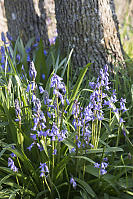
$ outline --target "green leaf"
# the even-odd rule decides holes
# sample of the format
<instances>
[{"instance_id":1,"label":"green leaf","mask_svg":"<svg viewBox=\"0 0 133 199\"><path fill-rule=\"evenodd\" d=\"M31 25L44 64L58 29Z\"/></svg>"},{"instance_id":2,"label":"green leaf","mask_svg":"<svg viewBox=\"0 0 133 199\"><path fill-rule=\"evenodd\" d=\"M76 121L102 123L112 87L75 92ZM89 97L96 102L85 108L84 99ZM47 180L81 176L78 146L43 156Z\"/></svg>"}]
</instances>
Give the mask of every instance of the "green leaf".
<instances>
[{"instance_id":1,"label":"green leaf","mask_svg":"<svg viewBox=\"0 0 133 199\"><path fill-rule=\"evenodd\" d=\"M0 185L2 185L6 180L12 176L14 175L12 174L8 174L10 175L6 175L5 177L0 180Z\"/></svg>"},{"instance_id":2,"label":"green leaf","mask_svg":"<svg viewBox=\"0 0 133 199\"><path fill-rule=\"evenodd\" d=\"M72 49L69 55L66 63L64 67L62 72L61 77L63 77L66 70L67 65L68 66L67 73L67 79L69 82L69 73L70 61L73 51L73 49ZM67 85L68 87L68 84Z\"/></svg>"},{"instance_id":3,"label":"green leaf","mask_svg":"<svg viewBox=\"0 0 133 199\"><path fill-rule=\"evenodd\" d=\"M46 144L45 144L44 140L41 139L40 141L42 145L47 156L49 159L49 157Z\"/></svg>"},{"instance_id":4,"label":"green leaf","mask_svg":"<svg viewBox=\"0 0 133 199\"><path fill-rule=\"evenodd\" d=\"M115 176L108 174L103 175L101 176L101 180L103 180L107 182L108 184L114 188L114 191L115 189L117 193L118 191L118 189L116 187L116 183L114 183L115 179ZM85 169L85 173L86 172L98 178L99 178L99 169L94 167L95 166L87 165Z\"/></svg>"},{"instance_id":5,"label":"green leaf","mask_svg":"<svg viewBox=\"0 0 133 199\"><path fill-rule=\"evenodd\" d=\"M83 159L93 164L95 163L93 160L87 157L83 156L69 156L72 158Z\"/></svg>"},{"instance_id":6,"label":"green leaf","mask_svg":"<svg viewBox=\"0 0 133 199\"><path fill-rule=\"evenodd\" d=\"M107 152L105 153L116 152L123 152L123 149L118 147L109 147L107 148L103 149L105 148L92 149L86 151L88 152L83 151L87 154L96 153L100 153Z\"/></svg>"},{"instance_id":7,"label":"green leaf","mask_svg":"<svg viewBox=\"0 0 133 199\"><path fill-rule=\"evenodd\" d=\"M13 175L20 177L22 177L22 174L18 172L18 173L13 171L9 168L5 167L0 167L0 170L4 171Z\"/></svg>"},{"instance_id":8,"label":"green leaf","mask_svg":"<svg viewBox=\"0 0 133 199\"><path fill-rule=\"evenodd\" d=\"M92 198L98 199L97 198L97 197L95 193L89 184L88 184L84 181L80 179L76 178L75 177L76 182L78 182L85 190L88 194L92 196Z\"/></svg>"},{"instance_id":9,"label":"green leaf","mask_svg":"<svg viewBox=\"0 0 133 199\"><path fill-rule=\"evenodd\" d=\"M47 67L44 53L43 43L42 39L41 39L38 46L38 50L36 54L35 63L35 65L37 72L36 82L38 83L40 82L41 74L44 73L45 73L45 81L44 79L45 84L46 84L48 77L49 73L48 66Z\"/></svg>"},{"instance_id":10,"label":"green leaf","mask_svg":"<svg viewBox=\"0 0 133 199\"><path fill-rule=\"evenodd\" d=\"M77 93L78 95L79 89L80 87L84 77L88 69L88 68L91 64L92 63L88 63L80 72L78 79L73 89L72 93L70 97L70 101L69 99L70 102L69 109L68 113L70 113L73 105L74 104L74 100L75 100ZM68 120L70 116L71 115L69 115Z\"/></svg>"}]
</instances>

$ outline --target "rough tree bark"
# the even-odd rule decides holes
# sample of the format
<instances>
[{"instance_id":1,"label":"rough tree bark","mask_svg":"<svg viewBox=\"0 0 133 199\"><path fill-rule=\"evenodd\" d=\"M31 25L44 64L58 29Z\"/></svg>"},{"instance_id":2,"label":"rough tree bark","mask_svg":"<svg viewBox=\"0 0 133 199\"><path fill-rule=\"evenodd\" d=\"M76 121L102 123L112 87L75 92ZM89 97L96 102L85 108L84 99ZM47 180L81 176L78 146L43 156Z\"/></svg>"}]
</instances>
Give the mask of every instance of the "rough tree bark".
<instances>
[{"instance_id":1,"label":"rough tree bark","mask_svg":"<svg viewBox=\"0 0 133 199\"><path fill-rule=\"evenodd\" d=\"M5 0L4 2L5 10L8 26L8 30L14 40L16 40L19 34L21 36L25 44L30 38L35 37L39 37L43 38L43 39L45 46L48 46L49 45L48 34L46 23L46 12L44 8L45 7L44 2L44 0Z\"/></svg>"},{"instance_id":2,"label":"rough tree bark","mask_svg":"<svg viewBox=\"0 0 133 199\"><path fill-rule=\"evenodd\" d=\"M74 48L73 61L75 67L82 66L86 65L89 62L94 62L93 67L96 70L106 64L113 66L116 62L124 62L123 56L123 52L118 28L118 22L117 17L115 12L114 1L112 0L55 0L55 8L57 23L57 27L61 48L66 50Z\"/></svg>"}]
</instances>

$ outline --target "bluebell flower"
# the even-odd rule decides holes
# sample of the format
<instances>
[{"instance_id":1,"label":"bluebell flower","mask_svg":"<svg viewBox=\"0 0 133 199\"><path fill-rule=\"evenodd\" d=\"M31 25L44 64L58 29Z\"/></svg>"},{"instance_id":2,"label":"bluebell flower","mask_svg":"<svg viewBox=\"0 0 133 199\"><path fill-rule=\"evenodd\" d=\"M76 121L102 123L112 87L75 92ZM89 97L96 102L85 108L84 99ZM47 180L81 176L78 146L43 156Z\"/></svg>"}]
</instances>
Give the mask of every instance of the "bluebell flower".
<instances>
[{"instance_id":1,"label":"bluebell flower","mask_svg":"<svg viewBox=\"0 0 133 199\"><path fill-rule=\"evenodd\" d=\"M12 157L16 157L16 153L15 155L13 152L9 155ZM15 148L14 144L13 146L11 146L12 149L16 149Z\"/></svg>"},{"instance_id":2,"label":"bluebell flower","mask_svg":"<svg viewBox=\"0 0 133 199\"><path fill-rule=\"evenodd\" d=\"M38 45L38 43L36 43L32 46L36 48Z\"/></svg>"},{"instance_id":3,"label":"bluebell flower","mask_svg":"<svg viewBox=\"0 0 133 199\"><path fill-rule=\"evenodd\" d=\"M30 47L28 48L26 48L26 52L27 54L30 53L31 49Z\"/></svg>"},{"instance_id":4,"label":"bluebell flower","mask_svg":"<svg viewBox=\"0 0 133 199\"><path fill-rule=\"evenodd\" d=\"M76 100L75 99L72 109L72 113L77 119L78 117L78 116L80 112L79 104L81 104Z\"/></svg>"},{"instance_id":5,"label":"bluebell flower","mask_svg":"<svg viewBox=\"0 0 133 199\"><path fill-rule=\"evenodd\" d=\"M102 162L101 165L102 170L103 169L107 168L108 164L107 162Z\"/></svg>"},{"instance_id":6,"label":"bluebell flower","mask_svg":"<svg viewBox=\"0 0 133 199\"><path fill-rule=\"evenodd\" d=\"M1 46L1 53L4 57L5 55L5 50L4 46Z\"/></svg>"},{"instance_id":7,"label":"bluebell flower","mask_svg":"<svg viewBox=\"0 0 133 199\"><path fill-rule=\"evenodd\" d=\"M38 167L42 170L41 171L40 177L42 177L46 176L46 178L49 173L49 170L47 164L45 163L40 163L40 167Z\"/></svg>"},{"instance_id":8,"label":"bluebell flower","mask_svg":"<svg viewBox=\"0 0 133 199\"><path fill-rule=\"evenodd\" d=\"M94 144L93 146L90 142L89 144L91 148L94 148Z\"/></svg>"},{"instance_id":9,"label":"bluebell flower","mask_svg":"<svg viewBox=\"0 0 133 199\"><path fill-rule=\"evenodd\" d=\"M98 163L94 163L94 167L96 168L100 168L100 164Z\"/></svg>"},{"instance_id":10,"label":"bluebell flower","mask_svg":"<svg viewBox=\"0 0 133 199\"><path fill-rule=\"evenodd\" d=\"M81 141L79 139L77 142L77 147L80 148L81 146Z\"/></svg>"},{"instance_id":11,"label":"bluebell flower","mask_svg":"<svg viewBox=\"0 0 133 199\"><path fill-rule=\"evenodd\" d=\"M9 155L12 157L16 157L16 154L12 153Z\"/></svg>"},{"instance_id":12,"label":"bluebell flower","mask_svg":"<svg viewBox=\"0 0 133 199\"><path fill-rule=\"evenodd\" d=\"M9 41L12 41L13 39L9 33L10 32L6 32L6 35Z\"/></svg>"},{"instance_id":13,"label":"bluebell flower","mask_svg":"<svg viewBox=\"0 0 133 199\"><path fill-rule=\"evenodd\" d=\"M72 123L75 129L77 129L77 124L76 119L73 119Z\"/></svg>"},{"instance_id":14,"label":"bluebell flower","mask_svg":"<svg viewBox=\"0 0 133 199\"><path fill-rule=\"evenodd\" d=\"M44 81L45 77L45 74L42 74L42 78Z\"/></svg>"},{"instance_id":15,"label":"bluebell flower","mask_svg":"<svg viewBox=\"0 0 133 199\"><path fill-rule=\"evenodd\" d=\"M48 118L51 118L51 113L47 111L47 114Z\"/></svg>"},{"instance_id":16,"label":"bluebell flower","mask_svg":"<svg viewBox=\"0 0 133 199\"><path fill-rule=\"evenodd\" d=\"M56 155L57 153L57 149L54 149L53 155Z\"/></svg>"},{"instance_id":17,"label":"bluebell flower","mask_svg":"<svg viewBox=\"0 0 133 199\"><path fill-rule=\"evenodd\" d=\"M30 134L30 136L34 141L38 139L36 139L36 134Z\"/></svg>"},{"instance_id":18,"label":"bluebell flower","mask_svg":"<svg viewBox=\"0 0 133 199\"><path fill-rule=\"evenodd\" d=\"M8 160L8 168L9 166L11 170L15 172L18 172L18 168L16 167L13 160L9 157Z\"/></svg>"},{"instance_id":19,"label":"bluebell flower","mask_svg":"<svg viewBox=\"0 0 133 199\"><path fill-rule=\"evenodd\" d=\"M34 142L28 147L27 148L30 152L35 143Z\"/></svg>"},{"instance_id":20,"label":"bluebell flower","mask_svg":"<svg viewBox=\"0 0 133 199\"><path fill-rule=\"evenodd\" d=\"M89 86L94 90L96 85L94 82L89 82Z\"/></svg>"},{"instance_id":21,"label":"bluebell flower","mask_svg":"<svg viewBox=\"0 0 133 199\"><path fill-rule=\"evenodd\" d=\"M1 32L1 39L6 45L6 40L4 32Z\"/></svg>"},{"instance_id":22,"label":"bluebell flower","mask_svg":"<svg viewBox=\"0 0 133 199\"><path fill-rule=\"evenodd\" d=\"M106 157L102 159L107 162L108 160L108 158Z\"/></svg>"},{"instance_id":23,"label":"bluebell flower","mask_svg":"<svg viewBox=\"0 0 133 199\"><path fill-rule=\"evenodd\" d=\"M31 55L27 54L27 62L30 62L31 61L30 56Z\"/></svg>"},{"instance_id":24,"label":"bluebell flower","mask_svg":"<svg viewBox=\"0 0 133 199\"><path fill-rule=\"evenodd\" d=\"M97 163L94 163L94 167L100 169L100 175L105 175L107 173L106 168L108 167L107 158L103 160L107 161L105 162L101 162L101 164Z\"/></svg>"},{"instance_id":25,"label":"bluebell flower","mask_svg":"<svg viewBox=\"0 0 133 199\"><path fill-rule=\"evenodd\" d=\"M100 169L100 175L105 175L107 172L105 169Z\"/></svg>"},{"instance_id":26,"label":"bluebell flower","mask_svg":"<svg viewBox=\"0 0 133 199\"><path fill-rule=\"evenodd\" d=\"M46 122L46 119L44 114L43 111L40 111L39 121L40 120L44 120L42 121Z\"/></svg>"},{"instance_id":27,"label":"bluebell flower","mask_svg":"<svg viewBox=\"0 0 133 199\"><path fill-rule=\"evenodd\" d=\"M21 121L21 109L20 108L18 99L16 99L15 102L15 110L17 118L16 121Z\"/></svg>"},{"instance_id":28,"label":"bluebell flower","mask_svg":"<svg viewBox=\"0 0 133 199\"><path fill-rule=\"evenodd\" d=\"M76 152L76 149L75 148L71 148L70 150L69 148L69 153Z\"/></svg>"},{"instance_id":29,"label":"bluebell flower","mask_svg":"<svg viewBox=\"0 0 133 199\"><path fill-rule=\"evenodd\" d=\"M37 131L38 137L40 137L44 135L44 133L41 129L40 131Z\"/></svg>"},{"instance_id":30,"label":"bluebell flower","mask_svg":"<svg viewBox=\"0 0 133 199\"><path fill-rule=\"evenodd\" d=\"M63 129L65 130L61 130L61 131L58 135L57 133L58 140L59 142L64 140L66 138L67 130Z\"/></svg>"},{"instance_id":31,"label":"bluebell flower","mask_svg":"<svg viewBox=\"0 0 133 199\"><path fill-rule=\"evenodd\" d=\"M34 111L36 112L40 112L41 108L41 103L39 99L37 97L36 100L34 102L34 107L35 105Z\"/></svg>"},{"instance_id":32,"label":"bluebell flower","mask_svg":"<svg viewBox=\"0 0 133 199\"><path fill-rule=\"evenodd\" d=\"M36 42L40 42L40 36L38 36L40 35L36 36Z\"/></svg>"},{"instance_id":33,"label":"bluebell flower","mask_svg":"<svg viewBox=\"0 0 133 199\"><path fill-rule=\"evenodd\" d=\"M36 69L35 68L34 62L32 62L34 61L30 62L29 75L33 81L34 80L35 80L37 73Z\"/></svg>"},{"instance_id":34,"label":"bluebell flower","mask_svg":"<svg viewBox=\"0 0 133 199\"><path fill-rule=\"evenodd\" d=\"M42 122L40 122L41 128L44 129L46 128L46 125Z\"/></svg>"},{"instance_id":35,"label":"bluebell flower","mask_svg":"<svg viewBox=\"0 0 133 199\"><path fill-rule=\"evenodd\" d=\"M47 51L45 49L44 51L44 55L47 55Z\"/></svg>"},{"instance_id":36,"label":"bluebell flower","mask_svg":"<svg viewBox=\"0 0 133 199\"><path fill-rule=\"evenodd\" d=\"M120 124L126 122L122 119L124 118L120 118L119 124L120 122Z\"/></svg>"},{"instance_id":37,"label":"bluebell flower","mask_svg":"<svg viewBox=\"0 0 133 199\"><path fill-rule=\"evenodd\" d=\"M39 86L39 89L41 94L44 93L44 90L42 86Z\"/></svg>"},{"instance_id":38,"label":"bluebell flower","mask_svg":"<svg viewBox=\"0 0 133 199\"><path fill-rule=\"evenodd\" d=\"M124 136L126 136L126 132L124 128L122 131Z\"/></svg>"},{"instance_id":39,"label":"bluebell flower","mask_svg":"<svg viewBox=\"0 0 133 199\"><path fill-rule=\"evenodd\" d=\"M51 79L51 87L56 89L61 90L65 95L66 91L65 85L62 81L63 79L54 73Z\"/></svg>"},{"instance_id":40,"label":"bluebell flower","mask_svg":"<svg viewBox=\"0 0 133 199\"><path fill-rule=\"evenodd\" d=\"M39 122L39 117L38 116L34 114L35 118L34 116L34 124L37 126Z\"/></svg>"},{"instance_id":41,"label":"bluebell flower","mask_svg":"<svg viewBox=\"0 0 133 199\"><path fill-rule=\"evenodd\" d=\"M27 92L31 91L30 90L30 84L28 84L26 91Z\"/></svg>"},{"instance_id":42,"label":"bluebell flower","mask_svg":"<svg viewBox=\"0 0 133 199\"><path fill-rule=\"evenodd\" d=\"M36 95L34 93L32 96L32 102L35 103L37 98L36 99Z\"/></svg>"},{"instance_id":43,"label":"bluebell flower","mask_svg":"<svg viewBox=\"0 0 133 199\"><path fill-rule=\"evenodd\" d=\"M34 81L32 82L31 83L31 91L34 91L36 87L36 85Z\"/></svg>"},{"instance_id":44,"label":"bluebell flower","mask_svg":"<svg viewBox=\"0 0 133 199\"><path fill-rule=\"evenodd\" d=\"M70 103L68 99L66 97L66 101L67 105L70 105Z\"/></svg>"},{"instance_id":45,"label":"bluebell flower","mask_svg":"<svg viewBox=\"0 0 133 199\"><path fill-rule=\"evenodd\" d=\"M126 104L126 99L121 98L120 101L120 110L124 110L122 111L125 112L129 109L126 109L125 102Z\"/></svg>"},{"instance_id":46,"label":"bluebell flower","mask_svg":"<svg viewBox=\"0 0 133 199\"><path fill-rule=\"evenodd\" d=\"M70 185L71 183L74 189L75 189L77 185L77 184L73 177L70 179Z\"/></svg>"},{"instance_id":47,"label":"bluebell flower","mask_svg":"<svg viewBox=\"0 0 133 199\"><path fill-rule=\"evenodd\" d=\"M56 40L56 35L55 37L49 38L50 45L54 45Z\"/></svg>"},{"instance_id":48,"label":"bluebell flower","mask_svg":"<svg viewBox=\"0 0 133 199\"><path fill-rule=\"evenodd\" d=\"M16 59L19 63L20 61L20 55L18 53L16 56Z\"/></svg>"},{"instance_id":49,"label":"bluebell flower","mask_svg":"<svg viewBox=\"0 0 133 199\"><path fill-rule=\"evenodd\" d=\"M37 145L40 151L44 151L44 150L43 146L38 143L37 144Z\"/></svg>"}]
</instances>

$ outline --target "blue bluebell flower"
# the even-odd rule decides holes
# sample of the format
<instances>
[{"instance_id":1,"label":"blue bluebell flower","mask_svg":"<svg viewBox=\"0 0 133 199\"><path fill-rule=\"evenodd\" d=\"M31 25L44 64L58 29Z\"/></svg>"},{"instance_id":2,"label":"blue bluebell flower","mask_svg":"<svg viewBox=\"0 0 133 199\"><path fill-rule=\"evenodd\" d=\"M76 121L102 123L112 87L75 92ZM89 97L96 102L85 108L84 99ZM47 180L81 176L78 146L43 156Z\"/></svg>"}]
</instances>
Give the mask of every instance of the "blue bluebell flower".
<instances>
[{"instance_id":1,"label":"blue bluebell flower","mask_svg":"<svg viewBox=\"0 0 133 199\"><path fill-rule=\"evenodd\" d=\"M15 102L15 110L17 118L16 117L15 121L21 121L21 111L18 99L16 99Z\"/></svg>"},{"instance_id":2,"label":"blue bluebell flower","mask_svg":"<svg viewBox=\"0 0 133 199\"><path fill-rule=\"evenodd\" d=\"M107 173L106 168L108 167L108 164L107 161L109 160L107 158L102 159L105 160L103 162L101 162L101 164L98 163L94 163L94 167L100 169L100 175L105 175ZM105 161L105 162L104 162Z\"/></svg>"},{"instance_id":3,"label":"blue bluebell flower","mask_svg":"<svg viewBox=\"0 0 133 199\"><path fill-rule=\"evenodd\" d=\"M34 61L30 62L29 75L33 81L34 80L35 80L37 73L36 69L35 68L34 62L32 62Z\"/></svg>"},{"instance_id":4,"label":"blue bluebell flower","mask_svg":"<svg viewBox=\"0 0 133 199\"><path fill-rule=\"evenodd\" d=\"M45 176L46 178L49 173L49 170L47 164L45 163L40 163L40 167L38 167L42 170L41 171L40 177L44 177Z\"/></svg>"},{"instance_id":5,"label":"blue bluebell flower","mask_svg":"<svg viewBox=\"0 0 133 199\"><path fill-rule=\"evenodd\" d=\"M96 168L100 168L100 164L98 163L94 163L94 167Z\"/></svg>"},{"instance_id":6,"label":"blue bluebell flower","mask_svg":"<svg viewBox=\"0 0 133 199\"><path fill-rule=\"evenodd\" d=\"M34 141L37 140L36 135L37 134L32 134L31 132L30 136Z\"/></svg>"},{"instance_id":7,"label":"blue bluebell flower","mask_svg":"<svg viewBox=\"0 0 133 199\"><path fill-rule=\"evenodd\" d=\"M42 86L39 86L39 89L41 94L44 93L44 90Z\"/></svg>"},{"instance_id":8,"label":"blue bluebell flower","mask_svg":"<svg viewBox=\"0 0 133 199\"><path fill-rule=\"evenodd\" d=\"M42 145L38 143L37 142L37 146L40 151L44 151L44 149Z\"/></svg>"},{"instance_id":9,"label":"blue bluebell flower","mask_svg":"<svg viewBox=\"0 0 133 199\"><path fill-rule=\"evenodd\" d=\"M57 153L57 149L54 149L53 155L56 155Z\"/></svg>"},{"instance_id":10,"label":"blue bluebell flower","mask_svg":"<svg viewBox=\"0 0 133 199\"><path fill-rule=\"evenodd\" d=\"M47 51L45 49L44 51L44 55L47 55Z\"/></svg>"},{"instance_id":11,"label":"blue bluebell flower","mask_svg":"<svg viewBox=\"0 0 133 199\"><path fill-rule=\"evenodd\" d=\"M119 122L120 124L126 122L123 120L124 119L120 117L120 121Z\"/></svg>"},{"instance_id":12,"label":"blue bluebell flower","mask_svg":"<svg viewBox=\"0 0 133 199\"><path fill-rule=\"evenodd\" d=\"M10 32L6 32L6 36L10 42L11 41L13 40L13 39L9 33Z\"/></svg>"},{"instance_id":13,"label":"blue bluebell flower","mask_svg":"<svg viewBox=\"0 0 133 199\"><path fill-rule=\"evenodd\" d=\"M42 74L42 78L44 81L45 77L45 74Z\"/></svg>"},{"instance_id":14,"label":"blue bluebell flower","mask_svg":"<svg viewBox=\"0 0 133 199\"><path fill-rule=\"evenodd\" d=\"M35 143L34 142L28 147L27 148L30 152Z\"/></svg>"},{"instance_id":15,"label":"blue bluebell flower","mask_svg":"<svg viewBox=\"0 0 133 199\"><path fill-rule=\"evenodd\" d=\"M6 38L4 32L1 32L1 39L6 45Z\"/></svg>"},{"instance_id":16,"label":"blue bluebell flower","mask_svg":"<svg viewBox=\"0 0 133 199\"><path fill-rule=\"evenodd\" d=\"M9 155L12 157L16 157L16 153L15 155L13 152ZM16 149L15 148L14 144L13 146L11 146L12 149Z\"/></svg>"},{"instance_id":17,"label":"blue bluebell flower","mask_svg":"<svg viewBox=\"0 0 133 199\"><path fill-rule=\"evenodd\" d=\"M55 37L49 38L50 45L54 45L56 40L56 35Z\"/></svg>"},{"instance_id":18,"label":"blue bluebell flower","mask_svg":"<svg viewBox=\"0 0 133 199\"><path fill-rule=\"evenodd\" d=\"M75 189L77 185L77 184L73 177L71 177L70 181L70 185L71 183L74 189Z\"/></svg>"},{"instance_id":19,"label":"blue bluebell flower","mask_svg":"<svg viewBox=\"0 0 133 199\"><path fill-rule=\"evenodd\" d=\"M9 166L11 170L15 172L18 172L18 168L16 167L13 160L9 157L8 160L8 168Z\"/></svg>"},{"instance_id":20,"label":"blue bluebell flower","mask_svg":"<svg viewBox=\"0 0 133 199\"><path fill-rule=\"evenodd\" d=\"M126 101L126 99L121 98L120 101L120 110L124 110L122 111L125 112L128 110L125 105Z\"/></svg>"},{"instance_id":21,"label":"blue bluebell flower","mask_svg":"<svg viewBox=\"0 0 133 199\"><path fill-rule=\"evenodd\" d=\"M69 148L69 153L77 152L76 151L76 149L75 148L71 148L70 150Z\"/></svg>"}]
</instances>

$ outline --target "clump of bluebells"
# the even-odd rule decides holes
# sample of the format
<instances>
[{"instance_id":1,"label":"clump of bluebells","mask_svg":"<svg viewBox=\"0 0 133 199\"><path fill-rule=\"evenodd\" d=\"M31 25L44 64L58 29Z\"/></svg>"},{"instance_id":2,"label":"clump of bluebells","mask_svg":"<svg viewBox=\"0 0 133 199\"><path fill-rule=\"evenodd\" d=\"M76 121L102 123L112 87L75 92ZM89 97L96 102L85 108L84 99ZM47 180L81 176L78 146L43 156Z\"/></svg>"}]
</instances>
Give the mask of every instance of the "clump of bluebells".
<instances>
[{"instance_id":1,"label":"clump of bluebells","mask_svg":"<svg viewBox=\"0 0 133 199\"><path fill-rule=\"evenodd\" d=\"M63 122L63 113L65 113L65 106L70 104L66 94L66 88L62 78L57 75L58 74L53 74L51 78L51 82L50 86L53 91L53 96L51 100L49 97L49 93L42 86L38 86L35 81L37 73L34 63L30 61L29 74L31 80L28 85L26 91L32 93L32 100L33 108L32 110L33 124L30 135L32 142L30 146L28 146L27 150L31 151L33 147L37 147L40 152L45 151L45 147L47 147L48 152L52 158L52 163L48 164L48 166L46 162L40 163L41 177L47 177L50 173L51 168L55 166L54 165L56 160L56 155L60 155L60 143L68 137L68 132ZM75 129L75 135L73 141L76 147L68 149L70 153L82 154L82 150L86 151L86 153L88 149L94 149L98 148L99 139L101 131L102 125L102 121L104 118L105 113L104 113L103 109L108 108L111 112L116 113L123 112L127 111L125 104L127 102L123 99L120 100L120 108L116 108L115 103L118 102L114 89L109 97L107 93L111 93L111 88L108 86L111 84L108 79L109 75L107 65L103 69L100 70L100 74L96 82L90 82L89 84L93 91L90 97L90 101L88 105L84 108L80 106L80 102L77 100L74 101L72 109L72 113L73 119L72 123ZM100 169L100 174L103 175L107 173L106 169L108 165L107 161L102 161L104 162L94 164L94 168L95 167ZM20 111L18 100L16 100L15 103L16 114L17 118L16 121L21 121L21 109ZM70 183L75 189L76 185L74 178L71 178ZM42 100L41 101L37 94L39 90L41 96ZM119 123L121 123L122 118L120 117Z\"/></svg>"},{"instance_id":2,"label":"clump of bluebells","mask_svg":"<svg viewBox=\"0 0 133 199\"><path fill-rule=\"evenodd\" d=\"M1 45L0 47L0 51L1 55L0 60L1 66L0 70L6 70L8 73L10 70L10 69L6 53L8 53L11 59L12 59L12 56L10 51L10 47L12 39L13 38L9 35L8 31L6 35L7 37L8 38L6 39L4 32L2 32L1 35L1 40L3 43L2 47ZM8 41L6 40L9 39L8 40Z\"/></svg>"},{"instance_id":3,"label":"clump of bluebells","mask_svg":"<svg viewBox=\"0 0 133 199\"><path fill-rule=\"evenodd\" d=\"M28 148L29 151L31 151L32 147L35 146L41 151L44 151L44 147L48 147L48 153L52 155L53 159L53 164L52 162L53 166L55 162L55 158L54 156L58 153L60 153L60 148L57 144L61 142L67 137L67 131L68 130L63 127L63 119L61 114L60 113L60 106L59 103L61 102L62 105L61 108L63 108L65 102L68 103L68 99L66 97L66 90L65 85L62 81L62 78L55 74L54 73L51 79L51 88L53 88L53 99L50 99L49 96L48 91L44 90L42 86L39 86L39 90L43 100L41 102L39 98L38 98L36 94L38 88L35 82L36 74L36 70L33 62L31 62L30 65L29 74L32 80L29 84L26 91L28 92L31 91L32 93L33 115L33 127L31 128L31 132L30 136L33 141L29 147ZM44 176L47 172L47 176L49 174L48 169L48 168L45 163L39 163L42 165L40 166L41 172L41 176Z\"/></svg>"},{"instance_id":4,"label":"clump of bluebells","mask_svg":"<svg viewBox=\"0 0 133 199\"><path fill-rule=\"evenodd\" d=\"M119 119L119 124L123 123L124 121L121 117L121 113L127 111L126 106L125 107L126 100L122 98L120 100L120 108L116 108L115 102L116 104L116 101L118 105L118 102L115 90L111 91L109 79L108 67L107 65L103 68L105 69L100 69L100 74L96 82L90 82L89 84L93 92L90 96L90 101L88 105L84 108L81 107L79 102L75 99L72 112L73 116L73 124L75 128L75 138L76 148L79 149L89 148L90 147L96 149L98 148L99 140L101 132L102 124L102 120L106 119L105 118L105 111L109 110L110 112L110 122L112 113L116 113L120 116Z\"/></svg>"}]
</instances>

